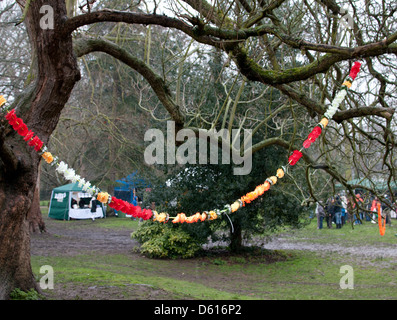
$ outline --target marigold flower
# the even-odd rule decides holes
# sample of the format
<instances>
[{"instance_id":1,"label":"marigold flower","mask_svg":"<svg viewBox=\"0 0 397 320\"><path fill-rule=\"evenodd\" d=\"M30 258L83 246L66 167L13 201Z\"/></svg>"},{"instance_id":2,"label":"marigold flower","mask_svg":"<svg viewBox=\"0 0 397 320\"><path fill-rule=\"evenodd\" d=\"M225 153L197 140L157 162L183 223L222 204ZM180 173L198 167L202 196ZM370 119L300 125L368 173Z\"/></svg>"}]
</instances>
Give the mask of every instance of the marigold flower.
<instances>
[{"instance_id":1,"label":"marigold flower","mask_svg":"<svg viewBox=\"0 0 397 320\"><path fill-rule=\"evenodd\" d=\"M192 218L193 222L197 222L201 219L201 215L198 211L196 214L192 216Z\"/></svg>"},{"instance_id":2,"label":"marigold flower","mask_svg":"<svg viewBox=\"0 0 397 320\"><path fill-rule=\"evenodd\" d=\"M378 225L381 237L382 236L385 234L386 226L386 220L385 218L382 223L382 215L381 203L378 202L377 205L378 221Z\"/></svg>"},{"instance_id":3,"label":"marigold flower","mask_svg":"<svg viewBox=\"0 0 397 320\"><path fill-rule=\"evenodd\" d=\"M266 191L265 188L264 184L260 184L262 185L257 186L255 190L257 191L258 195L259 196L264 195L262 194Z\"/></svg>"},{"instance_id":4,"label":"marigold flower","mask_svg":"<svg viewBox=\"0 0 397 320\"><path fill-rule=\"evenodd\" d=\"M325 117L321 119L320 123L323 127L324 128L328 125L329 121L326 117Z\"/></svg>"},{"instance_id":5,"label":"marigold flower","mask_svg":"<svg viewBox=\"0 0 397 320\"><path fill-rule=\"evenodd\" d=\"M109 196L109 194L105 192L100 192L99 194L98 192L97 199L97 200L103 203L107 203Z\"/></svg>"},{"instance_id":6,"label":"marigold flower","mask_svg":"<svg viewBox=\"0 0 397 320\"><path fill-rule=\"evenodd\" d=\"M284 177L284 173L285 174L283 169L279 168L276 173L276 176L281 179L282 178Z\"/></svg>"},{"instance_id":7,"label":"marigold flower","mask_svg":"<svg viewBox=\"0 0 397 320\"><path fill-rule=\"evenodd\" d=\"M6 103L6 99L1 95L0 96L0 107L4 104Z\"/></svg>"},{"instance_id":8,"label":"marigold flower","mask_svg":"<svg viewBox=\"0 0 397 320\"><path fill-rule=\"evenodd\" d=\"M188 223L193 223L194 222L193 218L195 217L193 216L188 216L190 217L186 217L185 222Z\"/></svg>"},{"instance_id":9,"label":"marigold flower","mask_svg":"<svg viewBox=\"0 0 397 320\"><path fill-rule=\"evenodd\" d=\"M167 218L167 214L163 212L159 214L155 211L153 213L154 217L155 217L153 221L164 222L166 222Z\"/></svg>"},{"instance_id":10,"label":"marigold flower","mask_svg":"<svg viewBox=\"0 0 397 320\"><path fill-rule=\"evenodd\" d=\"M44 152L42 156L47 163L49 164L54 160L52 154L49 152Z\"/></svg>"},{"instance_id":11,"label":"marigold flower","mask_svg":"<svg viewBox=\"0 0 397 320\"><path fill-rule=\"evenodd\" d=\"M217 215L215 211L210 211L209 214L210 217L209 220L213 220L217 219L218 216Z\"/></svg>"},{"instance_id":12,"label":"marigold flower","mask_svg":"<svg viewBox=\"0 0 397 320\"><path fill-rule=\"evenodd\" d=\"M179 213L175 219L174 217L173 223L184 223L186 220L186 215L183 213Z\"/></svg>"},{"instance_id":13,"label":"marigold flower","mask_svg":"<svg viewBox=\"0 0 397 320\"><path fill-rule=\"evenodd\" d=\"M240 207L240 203L237 201L235 201L231 206L231 211L233 212L237 211Z\"/></svg>"},{"instance_id":14,"label":"marigold flower","mask_svg":"<svg viewBox=\"0 0 397 320\"><path fill-rule=\"evenodd\" d=\"M344 81L342 85L347 86L345 87L351 88L352 84L351 82L346 80L347 81Z\"/></svg>"}]
</instances>

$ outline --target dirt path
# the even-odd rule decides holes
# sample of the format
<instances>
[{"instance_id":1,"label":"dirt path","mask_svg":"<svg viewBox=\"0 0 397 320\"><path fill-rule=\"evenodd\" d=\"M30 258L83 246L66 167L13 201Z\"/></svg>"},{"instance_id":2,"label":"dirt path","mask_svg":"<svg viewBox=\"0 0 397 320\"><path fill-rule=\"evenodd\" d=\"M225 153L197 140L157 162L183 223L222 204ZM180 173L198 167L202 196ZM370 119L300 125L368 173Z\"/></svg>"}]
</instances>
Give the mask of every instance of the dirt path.
<instances>
[{"instance_id":1,"label":"dirt path","mask_svg":"<svg viewBox=\"0 0 397 320\"><path fill-rule=\"evenodd\" d=\"M84 220L61 223L48 219L46 223L47 232L42 234L33 234L31 237L31 255L44 256L70 256L82 254L93 254L97 253L102 255L111 254L119 254L132 256L131 251L138 243L130 238L131 230L116 230L95 226L98 221ZM48 299L55 300L140 300L142 299L151 300L165 299L169 293L146 284L128 284L123 288L116 286L109 285L103 286L99 285L87 286L77 283L64 283L60 286L55 284L54 289L43 291L43 295Z\"/></svg>"},{"instance_id":2,"label":"dirt path","mask_svg":"<svg viewBox=\"0 0 397 320\"><path fill-rule=\"evenodd\" d=\"M287 238L278 238L263 246L267 249L274 250L303 250L319 252L335 252L343 254L347 254L365 257L368 258L397 258L397 246L393 246L389 244L385 244L382 246L367 246L363 245L358 247L356 246L343 246L335 244L320 244L310 243L298 241L299 242L293 241Z\"/></svg>"},{"instance_id":3,"label":"dirt path","mask_svg":"<svg viewBox=\"0 0 397 320\"><path fill-rule=\"evenodd\" d=\"M97 251L103 254L109 253L118 254L130 254L132 248L139 244L130 237L131 230L112 230L95 226L95 221L88 220L80 221L72 221L62 224L50 220L46 220L47 234L32 235L31 244L31 251L32 255L40 255L44 256L59 255L72 255ZM336 244L320 244L294 240L287 236L276 237L266 244L256 243L254 245L260 245L267 249L274 250L303 250L319 252L334 252L355 255L370 258L397 258L397 245L388 244L365 246L366 245L354 246L344 246ZM219 242L212 245L222 245Z\"/></svg>"},{"instance_id":4,"label":"dirt path","mask_svg":"<svg viewBox=\"0 0 397 320\"><path fill-rule=\"evenodd\" d=\"M126 254L131 252L132 247L136 246L138 243L130 238L131 230L112 230L95 226L95 221L88 220L76 221L71 221L61 224L47 219L46 224L47 232L42 234L33 234L31 240L31 254L45 256L70 255L74 255L89 252L99 252L103 254L109 253L116 254Z\"/></svg>"}]
</instances>

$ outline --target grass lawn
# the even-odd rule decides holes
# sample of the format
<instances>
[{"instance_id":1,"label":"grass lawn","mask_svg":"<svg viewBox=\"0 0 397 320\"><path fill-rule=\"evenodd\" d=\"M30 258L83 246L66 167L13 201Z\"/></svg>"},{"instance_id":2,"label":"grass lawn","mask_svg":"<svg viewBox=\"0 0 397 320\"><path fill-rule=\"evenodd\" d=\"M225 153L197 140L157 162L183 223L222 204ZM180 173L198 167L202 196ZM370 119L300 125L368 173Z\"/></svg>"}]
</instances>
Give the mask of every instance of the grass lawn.
<instances>
[{"instance_id":1,"label":"grass lawn","mask_svg":"<svg viewBox=\"0 0 397 320\"><path fill-rule=\"evenodd\" d=\"M386 299L397 299L397 259L382 256L382 245L397 244L397 227L387 227L385 236L380 236L376 225L366 223L353 229L349 226L345 226L341 229L327 229L317 230L314 221L302 230L285 230L290 241L317 244L330 244L360 247L379 247L379 256L364 256L323 251L318 252L295 250L275 251L265 250L258 255L221 256L213 255L184 260L167 260L149 259L132 252L125 254L108 254L89 253L73 255L32 255L32 266L38 281L41 277L40 266L49 265L53 267L55 284L58 289L57 294L63 290L77 290L72 299L87 299L84 295L88 288L92 288L92 292L99 288L107 288L108 299L162 299L251 300L333 299L337 300ZM120 218L97 219L93 227L99 230L135 230L139 222ZM341 289L340 282L345 273L341 273L341 267L346 265L351 266L353 273L352 281L353 289ZM84 231L84 224L61 221L52 221L50 223L61 224L67 228L80 228ZM269 264L271 256L285 257ZM93 293L90 297L95 299L106 298ZM48 299L58 298L49 292Z\"/></svg>"}]
</instances>

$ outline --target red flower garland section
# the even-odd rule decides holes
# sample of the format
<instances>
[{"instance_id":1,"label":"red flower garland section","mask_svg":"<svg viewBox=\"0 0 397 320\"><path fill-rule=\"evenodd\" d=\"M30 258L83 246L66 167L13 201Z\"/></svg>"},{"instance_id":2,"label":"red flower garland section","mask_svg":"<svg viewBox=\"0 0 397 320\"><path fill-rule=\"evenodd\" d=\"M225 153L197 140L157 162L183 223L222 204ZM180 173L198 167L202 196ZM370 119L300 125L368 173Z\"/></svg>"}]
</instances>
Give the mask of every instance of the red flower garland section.
<instances>
[{"instance_id":1,"label":"red flower garland section","mask_svg":"<svg viewBox=\"0 0 397 320\"><path fill-rule=\"evenodd\" d=\"M132 216L136 218L142 218L143 220L147 220L151 218L153 214L151 210L149 209L143 209L139 206L135 206L129 202L112 197L112 199L110 203L109 204L110 207L116 210Z\"/></svg>"},{"instance_id":2,"label":"red flower garland section","mask_svg":"<svg viewBox=\"0 0 397 320\"><path fill-rule=\"evenodd\" d=\"M36 135L33 139L34 132L30 131L29 130L27 126L23 121L22 119L17 117L15 113L15 108L8 113L5 117L9 123L17 133L23 137L25 141L28 141L28 145L34 147L35 151L39 152L43 146L43 143Z\"/></svg>"},{"instance_id":3,"label":"red flower garland section","mask_svg":"<svg viewBox=\"0 0 397 320\"><path fill-rule=\"evenodd\" d=\"M355 62L353 66L350 71L349 76L353 79L351 80L355 80L355 79L357 75L360 70L361 63L359 62Z\"/></svg>"},{"instance_id":4,"label":"red flower garland section","mask_svg":"<svg viewBox=\"0 0 397 320\"><path fill-rule=\"evenodd\" d=\"M322 131L321 127L317 126L316 126L308 136L306 140L304 141L303 146L305 148L309 148L312 143L320 136Z\"/></svg>"},{"instance_id":5,"label":"red flower garland section","mask_svg":"<svg viewBox=\"0 0 397 320\"><path fill-rule=\"evenodd\" d=\"M289 160L289 164L292 166L296 164L302 156L303 155L302 152L298 151L299 150L294 150L292 155L290 156L288 160Z\"/></svg>"},{"instance_id":6,"label":"red flower garland section","mask_svg":"<svg viewBox=\"0 0 397 320\"><path fill-rule=\"evenodd\" d=\"M35 151L40 152L44 145L42 141L36 136L34 136L34 132L30 131L27 126L22 119L17 117L15 113L15 109L12 109L5 117L6 119L15 131L24 138L28 145L34 147ZM134 217L138 218L142 218L143 220L147 220L151 218L153 214L150 209L143 209L139 206L135 206L125 201L112 197L109 206L116 210L121 211ZM98 201L104 202L98 193ZM46 159L46 153L44 153L42 158Z\"/></svg>"}]
</instances>

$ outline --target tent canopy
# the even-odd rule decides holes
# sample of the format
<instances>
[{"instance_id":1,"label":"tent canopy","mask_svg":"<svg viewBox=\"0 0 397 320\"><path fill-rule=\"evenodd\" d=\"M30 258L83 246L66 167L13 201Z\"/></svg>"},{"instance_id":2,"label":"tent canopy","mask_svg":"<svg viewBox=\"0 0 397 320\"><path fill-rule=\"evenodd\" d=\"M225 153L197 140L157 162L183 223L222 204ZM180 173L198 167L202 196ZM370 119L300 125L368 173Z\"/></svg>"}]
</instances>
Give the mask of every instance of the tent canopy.
<instances>
[{"instance_id":1,"label":"tent canopy","mask_svg":"<svg viewBox=\"0 0 397 320\"><path fill-rule=\"evenodd\" d=\"M119 184L115 189L116 190L123 191L127 191L135 189L150 188L151 186L150 182L147 182L145 179L138 175L138 171L137 170L132 173L124 178L115 181Z\"/></svg>"},{"instance_id":2,"label":"tent canopy","mask_svg":"<svg viewBox=\"0 0 397 320\"><path fill-rule=\"evenodd\" d=\"M374 188L382 192L388 191L388 185L386 181L377 181L376 183L372 182L368 179L362 179L359 178L347 181L347 184L352 185L357 185L366 188ZM393 191L397 191L397 184L394 182L390 182L390 186ZM339 183L335 185L338 188L343 188L342 184Z\"/></svg>"},{"instance_id":3,"label":"tent canopy","mask_svg":"<svg viewBox=\"0 0 397 320\"><path fill-rule=\"evenodd\" d=\"M55 219L62 220L69 220L70 218L83 219L88 219L92 218L105 217L106 213L104 206L99 202L97 202L97 208L96 212L91 212L89 205L92 198L89 194L84 192L81 187L79 187L77 182L54 188L52 192L48 216ZM78 208L76 209L72 207L72 198L75 198ZM79 200L82 207L81 209L79 206Z\"/></svg>"},{"instance_id":4,"label":"tent canopy","mask_svg":"<svg viewBox=\"0 0 397 320\"><path fill-rule=\"evenodd\" d=\"M136 191L135 196L142 199L142 191L146 190L151 187L151 184L145 180L145 179L138 175L138 171L137 170L127 176L126 177L115 181L119 184L114 189L114 196L122 200L124 200L137 206L137 198L134 199L134 190ZM116 211L116 214L121 217L123 217L126 215L124 213Z\"/></svg>"}]
</instances>

